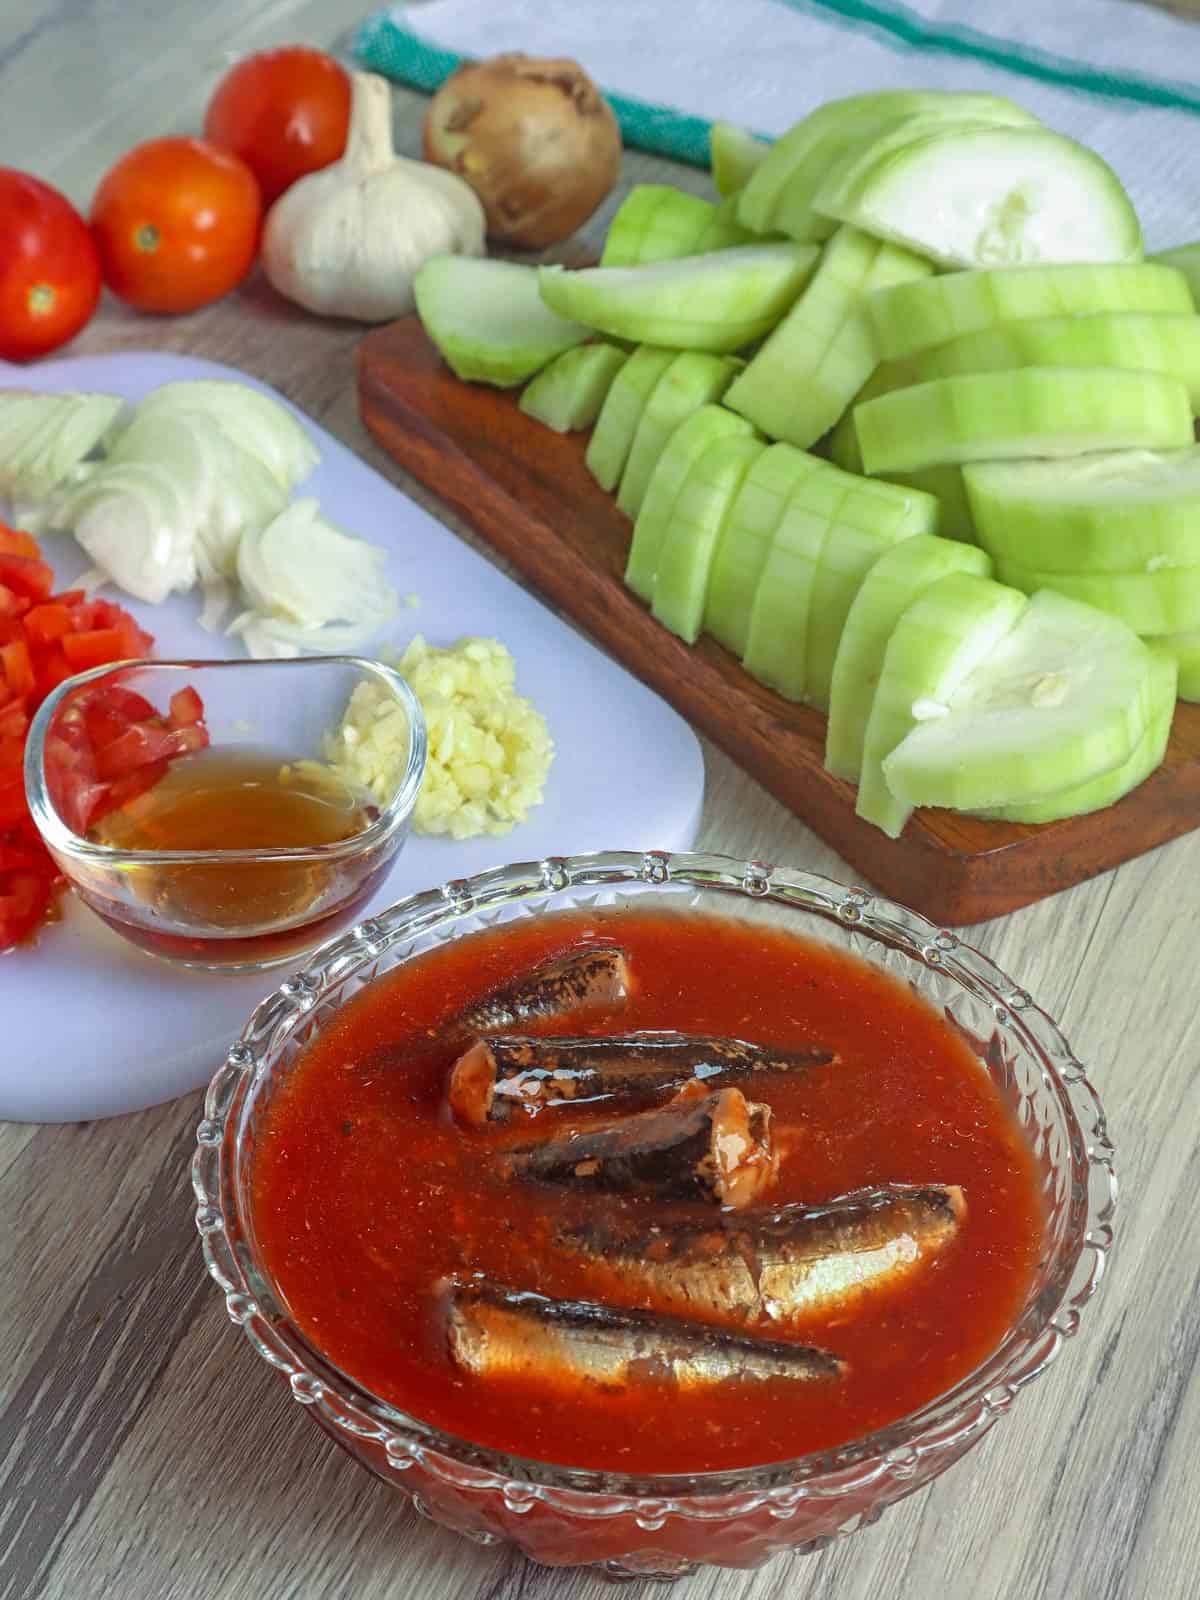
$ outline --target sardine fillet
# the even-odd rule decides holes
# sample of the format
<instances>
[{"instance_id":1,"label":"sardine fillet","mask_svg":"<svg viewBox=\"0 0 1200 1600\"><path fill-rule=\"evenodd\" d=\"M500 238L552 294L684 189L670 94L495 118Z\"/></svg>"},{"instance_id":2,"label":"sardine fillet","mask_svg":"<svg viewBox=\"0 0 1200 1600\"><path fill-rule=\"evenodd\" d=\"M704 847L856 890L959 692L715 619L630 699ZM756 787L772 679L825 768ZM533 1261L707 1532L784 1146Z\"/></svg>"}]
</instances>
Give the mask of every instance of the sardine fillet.
<instances>
[{"instance_id":1,"label":"sardine fillet","mask_svg":"<svg viewBox=\"0 0 1200 1600\"><path fill-rule=\"evenodd\" d=\"M738 1089L728 1089L701 1096L685 1093L662 1109L634 1115L612 1124L586 1126L569 1134L505 1153L500 1159L505 1175L608 1193L653 1195L665 1199L701 1198L739 1209L761 1196L778 1174L778 1155L771 1136L771 1108L747 1101Z\"/></svg>"},{"instance_id":2,"label":"sardine fillet","mask_svg":"<svg viewBox=\"0 0 1200 1600\"><path fill-rule=\"evenodd\" d=\"M724 1227L718 1222L632 1228L604 1216L562 1231L559 1242L615 1275L623 1292L642 1295L667 1311L723 1322L768 1321L785 1325L900 1280L940 1253L955 1236L967 1209L963 1191L957 1186L895 1185L851 1192L821 1207L788 1206L777 1211L732 1217Z\"/></svg>"},{"instance_id":3,"label":"sardine fillet","mask_svg":"<svg viewBox=\"0 0 1200 1600\"><path fill-rule=\"evenodd\" d=\"M561 1017L623 1003L631 989L631 976L627 956L618 946L607 945L593 947L548 960L509 983L497 988L454 1018L450 1029L456 1037L466 1037L544 1018Z\"/></svg>"},{"instance_id":4,"label":"sardine fillet","mask_svg":"<svg viewBox=\"0 0 1200 1600\"><path fill-rule=\"evenodd\" d=\"M610 1036L501 1036L478 1039L461 1056L450 1073L447 1098L456 1116L470 1125L506 1120L517 1110L534 1116L546 1106L594 1103L635 1109L648 1106L694 1081L711 1090L741 1083L751 1077L808 1070L835 1062L835 1052L821 1046L786 1051L734 1038L645 1030Z\"/></svg>"},{"instance_id":5,"label":"sardine fillet","mask_svg":"<svg viewBox=\"0 0 1200 1600\"><path fill-rule=\"evenodd\" d=\"M640 1377L674 1382L680 1389L693 1389L730 1381L759 1382L775 1378L793 1381L831 1380L844 1374L844 1364L829 1352L807 1346L747 1338L652 1313L620 1310L586 1302L560 1301L491 1284L452 1284L447 1288L448 1334L451 1357L461 1369L483 1377L527 1378L544 1384L556 1380L619 1388Z\"/></svg>"}]
</instances>

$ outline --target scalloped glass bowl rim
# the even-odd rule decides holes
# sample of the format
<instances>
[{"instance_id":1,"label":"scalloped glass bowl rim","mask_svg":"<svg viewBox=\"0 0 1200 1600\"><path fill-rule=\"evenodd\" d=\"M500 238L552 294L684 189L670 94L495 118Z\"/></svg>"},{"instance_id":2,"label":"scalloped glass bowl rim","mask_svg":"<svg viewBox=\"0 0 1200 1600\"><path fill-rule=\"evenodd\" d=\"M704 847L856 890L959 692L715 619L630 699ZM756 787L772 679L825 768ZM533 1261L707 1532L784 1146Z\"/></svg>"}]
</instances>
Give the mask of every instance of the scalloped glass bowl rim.
<instances>
[{"instance_id":1,"label":"scalloped glass bowl rim","mask_svg":"<svg viewBox=\"0 0 1200 1600\"><path fill-rule=\"evenodd\" d=\"M743 1493L821 1499L865 1488L885 1474L918 1477L922 1458L983 1431L1009 1409L1018 1392L1049 1367L1100 1284L1111 1239L1117 1186L1103 1108L1084 1070L1050 1016L985 956L956 935L880 895L808 872L711 854L615 851L511 864L405 898L318 948L304 966L261 1003L209 1086L192 1166L197 1224L209 1273L225 1295L228 1313L263 1359L289 1376L294 1398L317 1409L353 1452L371 1440L399 1465L453 1463L461 1472L444 1475L462 1487L503 1489L553 1505L579 1515L589 1499L616 1496L699 1518L734 1514L714 1499ZM270 1052L257 1064L250 1040L271 1027L273 1047L322 999L392 947L486 910L596 890L645 890L669 886L770 901L807 912L893 947L990 1001L997 1023L1011 1029L1050 1081L1067 1129L1075 1226L1060 1250L1053 1304L1042 1293L987 1361L953 1388L886 1427L832 1449L765 1465L686 1475L627 1475L529 1460L478 1445L401 1413L339 1370L285 1318L265 1318L229 1233L221 1202L237 1156L244 1097L271 1070ZM1057 1067L1029 1025L1034 1022L1063 1066ZM462 1477L461 1468L484 1474L478 1483ZM1085 1252L1091 1258L1079 1283Z\"/></svg>"},{"instance_id":2,"label":"scalloped glass bowl rim","mask_svg":"<svg viewBox=\"0 0 1200 1600\"><path fill-rule=\"evenodd\" d=\"M249 861L326 862L352 858L382 845L407 821L415 806L427 758L427 732L422 708L414 691L398 671L375 659L348 655L270 659L136 659L108 664L77 674L56 687L38 709L28 734L24 759L24 778L30 812L47 847L63 856L100 867L119 868L164 862L176 865ZM332 666L355 669L385 685L406 710L410 735L405 771L394 795L367 827L343 840L318 846L212 850L127 850L85 839L68 826L51 800L46 783L44 762L46 733L64 698L92 681L136 670L185 674L218 669L246 670L291 668L318 669Z\"/></svg>"}]
</instances>

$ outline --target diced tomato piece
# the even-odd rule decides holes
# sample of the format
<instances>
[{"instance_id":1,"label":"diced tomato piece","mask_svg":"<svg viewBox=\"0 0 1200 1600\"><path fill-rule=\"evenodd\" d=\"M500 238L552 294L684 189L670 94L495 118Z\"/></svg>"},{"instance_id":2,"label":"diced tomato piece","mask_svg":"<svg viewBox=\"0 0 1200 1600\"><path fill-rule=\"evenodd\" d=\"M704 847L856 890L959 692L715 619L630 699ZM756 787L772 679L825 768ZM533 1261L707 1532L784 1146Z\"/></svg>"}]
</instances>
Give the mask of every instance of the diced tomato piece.
<instances>
[{"instance_id":1,"label":"diced tomato piece","mask_svg":"<svg viewBox=\"0 0 1200 1600\"><path fill-rule=\"evenodd\" d=\"M17 944L38 926L43 919L49 906L53 885L43 874L29 870L7 872L0 879L0 949L7 949Z\"/></svg>"},{"instance_id":2,"label":"diced tomato piece","mask_svg":"<svg viewBox=\"0 0 1200 1600\"><path fill-rule=\"evenodd\" d=\"M203 701L194 687L188 686L173 694L170 700L169 711L170 726L174 729L195 725L202 720L204 713Z\"/></svg>"},{"instance_id":3,"label":"diced tomato piece","mask_svg":"<svg viewBox=\"0 0 1200 1600\"><path fill-rule=\"evenodd\" d=\"M22 639L0 646L0 662L7 685L14 695L24 699L33 693L35 688L35 678L28 646Z\"/></svg>"},{"instance_id":4,"label":"diced tomato piece","mask_svg":"<svg viewBox=\"0 0 1200 1600\"><path fill-rule=\"evenodd\" d=\"M7 829L15 826L26 818L28 814L22 773L19 765L16 770L0 770L0 829Z\"/></svg>"},{"instance_id":5,"label":"diced tomato piece","mask_svg":"<svg viewBox=\"0 0 1200 1600\"><path fill-rule=\"evenodd\" d=\"M0 523L0 553L40 559L42 554L41 548L33 535L25 531L15 530Z\"/></svg>"},{"instance_id":6,"label":"diced tomato piece","mask_svg":"<svg viewBox=\"0 0 1200 1600\"><path fill-rule=\"evenodd\" d=\"M36 557L4 553L0 550L0 582L16 594L35 601L42 601L49 597L53 588L53 571L47 563Z\"/></svg>"},{"instance_id":7,"label":"diced tomato piece","mask_svg":"<svg viewBox=\"0 0 1200 1600\"><path fill-rule=\"evenodd\" d=\"M103 781L111 780L151 763L168 760L176 751L172 742L173 737L161 724L157 726L149 722L130 724L122 734L98 751L96 757L97 775Z\"/></svg>"},{"instance_id":8,"label":"diced tomato piece","mask_svg":"<svg viewBox=\"0 0 1200 1600\"><path fill-rule=\"evenodd\" d=\"M61 592L51 597L52 603L62 604L70 609L86 601L87 597L85 589L75 589Z\"/></svg>"},{"instance_id":9,"label":"diced tomato piece","mask_svg":"<svg viewBox=\"0 0 1200 1600\"><path fill-rule=\"evenodd\" d=\"M122 635L119 629L114 627L104 627L66 635L61 641L63 652L73 671L83 671L93 667L110 664L123 658Z\"/></svg>"},{"instance_id":10,"label":"diced tomato piece","mask_svg":"<svg viewBox=\"0 0 1200 1600\"><path fill-rule=\"evenodd\" d=\"M165 759L144 765L107 784L96 785L85 827L76 831L85 831L102 818L152 789L165 775L168 769L168 763Z\"/></svg>"},{"instance_id":11,"label":"diced tomato piece","mask_svg":"<svg viewBox=\"0 0 1200 1600\"><path fill-rule=\"evenodd\" d=\"M127 723L147 721L157 716L155 708L145 697L121 683L107 682L87 693L89 705L103 704Z\"/></svg>"},{"instance_id":12,"label":"diced tomato piece","mask_svg":"<svg viewBox=\"0 0 1200 1600\"><path fill-rule=\"evenodd\" d=\"M93 695L85 705L83 712L84 725L92 748L97 751L107 746L127 730L130 725L130 719L112 707L103 695Z\"/></svg>"},{"instance_id":13,"label":"diced tomato piece","mask_svg":"<svg viewBox=\"0 0 1200 1600\"><path fill-rule=\"evenodd\" d=\"M47 645L73 631L74 626L71 609L62 597L33 607L24 618L23 624L30 643L35 646Z\"/></svg>"},{"instance_id":14,"label":"diced tomato piece","mask_svg":"<svg viewBox=\"0 0 1200 1600\"><path fill-rule=\"evenodd\" d=\"M23 741L29 726L29 714L22 703L15 700L0 709L0 742L10 739Z\"/></svg>"},{"instance_id":15,"label":"diced tomato piece","mask_svg":"<svg viewBox=\"0 0 1200 1600\"><path fill-rule=\"evenodd\" d=\"M48 650L40 652L35 661L35 674L37 682L37 693L42 699L60 684L74 675L74 670L66 660L61 644L57 643Z\"/></svg>"},{"instance_id":16,"label":"diced tomato piece","mask_svg":"<svg viewBox=\"0 0 1200 1600\"><path fill-rule=\"evenodd\" d=\"M153 646L155 637L140 627L132 616L123 612L116 626L122 638L121 650L123 659L145 658Z\"/></svg>"}]
</instances>

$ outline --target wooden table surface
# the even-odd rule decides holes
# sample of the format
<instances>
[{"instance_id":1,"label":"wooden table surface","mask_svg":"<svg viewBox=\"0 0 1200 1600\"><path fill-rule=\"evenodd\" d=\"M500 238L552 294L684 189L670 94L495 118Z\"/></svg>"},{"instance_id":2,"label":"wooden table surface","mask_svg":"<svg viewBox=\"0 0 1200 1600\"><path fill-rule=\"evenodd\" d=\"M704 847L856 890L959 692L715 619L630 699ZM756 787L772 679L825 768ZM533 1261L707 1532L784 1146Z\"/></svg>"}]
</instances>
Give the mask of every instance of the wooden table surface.
<instances>
[{"instance_id":1,"label":"wooden table surface","mask_svg":"<svg viewBox=\"0 0 1200 1600\"><path fill-rule=\"evenodd\" d=\"M504 1548L481 1549L422 1521L327 1441L232 1328L200 1265L187 1179L198 1095L143 1114L90 1125L0 1128L0 1600L379 1600L399 1594L503 1600L581 1600L604 1593L598 1575L537 1569ZM690 1596L745 1600L1179 1600L1200 1594L1200 1139L1200 1027L1196 999L1200 833L1068 893L968 934L1058 1017L1100 1087L1110 1113L1124 1195L1112 1272L1074 1347L964 1463L870 1529L813 1558L782 1558L758 1573L706 1572L690 1580ZM0 162L37 172L85 206L98 175L126 147L157 132L195 130L215 74L238 53L282 41L341 47L365 0L160 0L5 0L0 10ZM429 503L369 440L355 413L352 328L293 313L257 277L225 302L197 315L149 322L107 301L71 354L154 347L225 360L275 385L387 476ZM711 747L701 847L849 875L822 843ZM415 154L421 97L397 93L401 147ZM702 188L702 176L630 157L629 177L661 176Z\"/></svg>"}]
</instances>

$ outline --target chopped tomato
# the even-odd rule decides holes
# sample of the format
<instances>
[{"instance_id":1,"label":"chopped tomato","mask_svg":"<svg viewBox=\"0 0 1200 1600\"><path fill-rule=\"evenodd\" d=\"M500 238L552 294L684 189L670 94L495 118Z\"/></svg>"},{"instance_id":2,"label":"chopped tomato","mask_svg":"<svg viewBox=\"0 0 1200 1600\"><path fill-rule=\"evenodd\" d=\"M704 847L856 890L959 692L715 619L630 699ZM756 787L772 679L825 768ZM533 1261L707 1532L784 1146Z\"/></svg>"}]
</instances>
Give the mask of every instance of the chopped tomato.
<instances>
[{"instance_id":1,"label":"chopped tomato","mask_svg":"<svg viewBox=\"0 0 1200 1600\"><path fill-rule=\"evenodd\" d=\"M145 721L156 716L155 708L145 697L121 684L109 683L100 692L94 692L88 698L89 707L99 702L121 720L123 726L131 722Z\"/></svg>"},{"instance_id":2,"label":"chopped tomato","mask_svg":"<svg viewBox=\"0 0 1200 1600\"><path fill-rule=\"evenodd\" d=\"M29 936L44 919L62 880L29 815L23 779L24 744L32 716L45 695L82 670L146 656L154 640L121 605L73 589L53 596L53 574L32 535L0 525L0 951ZM73 690L47 744L46 769L51 796L65 823L84 834L96 819L145 792L161 779L170 760L208 744L201 699L190 687L175 693L168 716L161 715L144 696L118 683L102 683Z\"/></svg>"},{"instance_id":3,"label":"chopped tomato","mask_svg":"<svg viewBox=\"0 0 1200 1600\"><path fill-rule=\"evenodd\" d=\"M42 551L36 539L31 533L0 525L0 553L20 556L40 560Z\"/></svg>"},{"instance_id":4,"label":"chopped tomato","mask_svg":"<svg viewBox=\"0 0 1200 1600\"><path fill-rule=\"evenodd\" d=\"M171 696L169 711L169 720L172 728L179 728L197 724L202 720L204 712L203 704L197 691L189 685Z\"/></svg>"},{"instance_id":5,"label":"chopped tomato","mask_svg":"<svg viewBox=\"0 0 1200 1600\"><path fill-rule=\"evenodd\" d=\"M53 586L53 572L49 565L40 558L0 551L0 582L18 596L37 601L44 600L49 596Z\"/></svg>"},{"instance_id":6,"label":"chopped tomato","mask_svg":"<svg viewBox=\"0 0 1200 1600\"><path fill-rule=\"evenodd\" d=\"M116 661L123 658L123 639L120 629L113 627L104 627L67 635L62 640L62 651L73 671L77 672Z\"/></svg>"},{"instance_id":7,"label":"chopped tomato","mask_svg":"<svg viewBox=\"0 0 1200 1600\"><path fill-rule=\"evenodd\" d=\"M28 646L22 639L0 646L0 665L2 665L7 688L15 696L24 699L35 689L35 679Z\"/></svg>"},{"instance_id":8,"label":"chopped tomato","mask_svg":"<svg viewBox=\"0 0 1200 1600\"><path fill-rule=\"evenodd\" d=\"M52 603L44 603L32 608L24 617L24 628L30 644L37 646L50 644L73 630L72 610L65 597L60 597Z\"/></svg>"}]
</instances>

